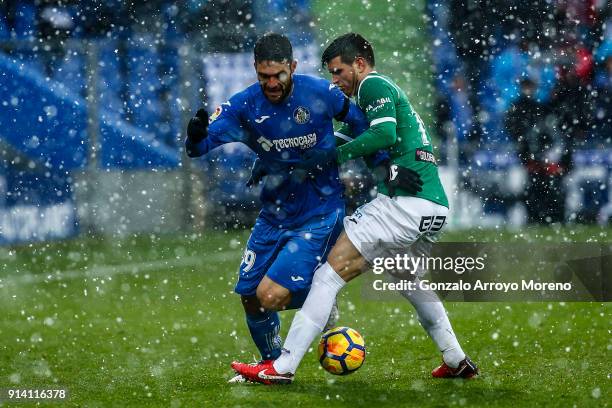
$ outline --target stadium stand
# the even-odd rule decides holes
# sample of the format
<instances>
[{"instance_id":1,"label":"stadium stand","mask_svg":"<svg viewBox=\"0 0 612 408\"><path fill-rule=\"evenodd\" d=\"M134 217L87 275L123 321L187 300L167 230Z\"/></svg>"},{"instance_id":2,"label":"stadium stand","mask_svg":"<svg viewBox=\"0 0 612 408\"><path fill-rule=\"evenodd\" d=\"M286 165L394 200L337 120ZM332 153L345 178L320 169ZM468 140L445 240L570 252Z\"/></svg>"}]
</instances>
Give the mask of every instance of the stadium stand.
<instances>
[{"instance_id":1,"label":"stadium stand","mask_svg":"<svg viewBox=\"0 0 612 408\"><path fill-rule=\"evenodd\" d=\"M201 105L210 110L253 80L251 49L254 38L264 30L276 29L287 33L293 41L301 73L318 73L318 52L311 26L311 1L220 1L222 8L190 0L182 7L165 0L138 3L81 1L67 1L59 5L31 0L0 3L0 103L9 108L0 111L0 135L5 159L12 154L52 169L59 183L70 185L70 173L89 167L91 122L101 149L94 166L106 170L179 169L184 121ZM607 222L612 210L610 170L612 35L609 12L597 6L600 2L543 2L542 10L512 8L512 13L502 11L513 2L450 0L446 2L427 1L438 102L436 112L438 134L443 137L441 162L448 179L458 186L459 202L479 203L485 214L470 214L475 223L493 223L529 208L529 180L535 167L524 160L524 147L507 128L507 114L524 97L519 83L527 78L536 84L535 100L553 110L558 128L573 157L542 177L554 177L567 199L562 221ZM199 161L198 170L207 180L207 197L216 197L212 206L222 212L249 213L257 208L257 190L242 188L254 155L242 146L229 145ZM14 173L6 160L0 185L12 189ZM580 22L575 28L567 24L569 20ZM17 203L4 200L5 209ZM535 217L534 222L553 222ZM532 16L553 16L543 20Z\"/></svg>"},{"instance_id":2,"label":"stadium stand","mask_svg":"<svg viewBox=\"0 0 612 408\"><path fill-rule=\"evenodd\" d=\"M301 61L316 58L313 49L306 46L313 38L309 28L310 14L309 1L292 2L276 0L269 5L227 0L224 7L203 7L197 1L180 8L173 2L163 0L134 4L117 1L98 2L86 0L59 3L20 0L0 4L0 101L7 108L0 111L0 139L4 158L0 184L8 192L21 191L22 201L4 200L1 208L4 230L26 231L19 234L3 234L3 242L17 242L51 236L31 228L21 228L27 217L15 215L15 208L28 204L39 212L52 205L63 203L70 209L69 228L55 228L63 238L79 231L73 191L76 173L92 170L92 165L100 171L140 170L147 169L173 170L179 168L185 118L202 105L211 110L234 92L253 81L250 45L256 36L255 23L265 28L277 23L279 30L289 26L290 35L298 47L295 54ZM244 189L254 155L243 146L231 145L201 160L198 169L208 179L206 195L215 198L212 211L251 212L257 209L257 189ZM50 204L40 198L51 191L67 191ZM26 180L40 180L42 168L46 183L30 183L25 187ZM15 160L35 164L33 169L25 165L15 167ZM92 156L92 143L99 145L96 156Z\"/></svg>"},{"instance_id":3,"label":"stadium stand","mask_svg":"<svg viewBox=\"0 0 612 408\"><path fill-rule=\"evenodd\" d=\"M497 213L504 217L519 203L523 203L528 211L544 202L543 212L566 207L559 217L529 216L527 221L541 223L575 221L608 223L610 164L602 162L601 157L609 157L611 145L610 118L610 86L612 53L609 48L612 43L609 9L602 2L586 1L537 2L519 6L500 0L473 2L453 0L448 2L428 2L427 9L430 17L434 48L432 53L436 72L436 86L440 95L441 118L447 118L450 124L440 136L458 140L458 172L464 185L476 195L489 197L483 204L485 214ZM536 85L533 100L541 104L549 114L543 115L533 129L553 129L549 144L541 133L510 135L506 126L507 115L520 101L522 94L519 86L527 78ZM531 157L540 153L532 150L528 156L522 150L532 148L533 142L546 151L538 164ZM534 184L554 184L554 189L534 188Z\"/></svg>"}]
</instances>

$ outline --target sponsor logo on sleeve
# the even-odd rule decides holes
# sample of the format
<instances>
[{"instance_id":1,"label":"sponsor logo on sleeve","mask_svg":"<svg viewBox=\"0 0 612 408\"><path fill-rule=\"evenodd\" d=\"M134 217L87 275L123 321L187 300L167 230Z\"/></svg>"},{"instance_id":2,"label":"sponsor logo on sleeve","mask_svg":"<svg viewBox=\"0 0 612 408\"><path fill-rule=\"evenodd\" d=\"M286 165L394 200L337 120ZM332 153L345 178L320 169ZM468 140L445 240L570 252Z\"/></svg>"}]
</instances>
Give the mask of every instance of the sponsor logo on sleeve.
<instances>
[{"instance_id":1,"label":"sponsor logo on sleeve","mask_svg":"<svg viewBox=\"0 0 612 408\"><path fill-rule=\"evenodd\" d=\"M222 113L223 111L223 107L224 105L230 107L231 107L231 102L227 101L226 101L216 108L212 115L210 115L209 120L209 124L216 120Z\"/></svg>"},{"instance_id":2,"label":"sponsor logo on sleeve","mask_svg":"<svg viewBox=\"0 0 612 408\"><path fill-rule=\"evenodd\" d=\"M366 113L375 112L381 109L388 103L393 103L393 102L390 97L385 97L377 99L373 103L373 104L368 105L365 109Z\"/></svg>"},{"instance_id":3,"label":"sponsor logo on sleeve","mask_svg":"<svg viewBox=\"0 0 612 408\"><path fill-rule=\"evenodd\" d=\"M434 154L431 152L424 150L420 149L416 149L415 154L415 159L416 161L427 162L431 163L437 166L437 162Z\"/></svg>"},{"instance_id":4,"label":"sponsor logo on sleeve","mask_svg":"<svg viewBox=\"0 0 612 408\"><path fill-rule=\"evenodd\" d=\"M223 111L223 110L222 106L218 106L213 113L209 118L209 124L213 122L220 116Z\"/></svg>"}]
</instances>

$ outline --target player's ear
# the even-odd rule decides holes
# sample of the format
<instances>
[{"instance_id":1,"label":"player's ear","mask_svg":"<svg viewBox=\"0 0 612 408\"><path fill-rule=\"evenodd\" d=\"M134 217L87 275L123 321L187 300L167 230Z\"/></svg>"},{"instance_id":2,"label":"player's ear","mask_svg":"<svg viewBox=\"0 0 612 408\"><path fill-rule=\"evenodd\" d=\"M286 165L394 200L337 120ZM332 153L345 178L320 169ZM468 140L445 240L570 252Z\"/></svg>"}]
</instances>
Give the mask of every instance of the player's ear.
<instances>
[{"instance_id":1,"label":"player's ear","mask_svg":"<svg viewBox=\"0 0 612 408\"><path fill-rule=\"evenodd\" d=\"M292 74L295 72L297 65L297 60L293 60L290 65L290 69Z\"/></svg>"},{"instance_id":2,"label":"player's ear","mask_svg":"<svg viewBox=\"0 0 612 408\"><path fill-rule=\"evenodd\" d=\"M363 57L357 57L356 58L353 63L354 68L356 72L361 74L362 73L365 71L366 67L366 63Z\"/></svg>"}]
</instances>

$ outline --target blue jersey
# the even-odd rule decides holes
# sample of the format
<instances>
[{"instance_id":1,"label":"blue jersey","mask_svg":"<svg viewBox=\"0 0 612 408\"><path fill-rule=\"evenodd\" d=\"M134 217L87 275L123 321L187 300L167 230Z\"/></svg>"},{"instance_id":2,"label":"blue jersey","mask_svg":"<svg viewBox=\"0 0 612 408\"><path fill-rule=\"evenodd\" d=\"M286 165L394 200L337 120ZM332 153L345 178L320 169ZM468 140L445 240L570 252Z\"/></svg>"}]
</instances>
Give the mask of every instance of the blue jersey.
<instances>
[{"instance_id":1,"label":"blue jersey","mask_svg":"<svg viewBox=\"0 0 612 408\"><path fill-rule=\"evenodd\" d=\"M282 103L273 104L264 96L261 86L257 83L236 94L220 106L210 118L208 137L196 145L187 142L187 149L190 156L200 156L225 143L242 142L252 149L263 161L269 175L262 190L261 199L263 205L260 215L272 224L287 228L301 224L315 216L326 214L344 207L343 188L336 163L325 164L317 169L316 177L297 178L290 176L294 165L299 163L304 152L313 148L329 150L335 149L333 119L337 118L350 125L356 135L367 129L368 123L362 112L334 85L323 79L304 75L293 75L293 90Z\"/></svg>"}]
</instances>

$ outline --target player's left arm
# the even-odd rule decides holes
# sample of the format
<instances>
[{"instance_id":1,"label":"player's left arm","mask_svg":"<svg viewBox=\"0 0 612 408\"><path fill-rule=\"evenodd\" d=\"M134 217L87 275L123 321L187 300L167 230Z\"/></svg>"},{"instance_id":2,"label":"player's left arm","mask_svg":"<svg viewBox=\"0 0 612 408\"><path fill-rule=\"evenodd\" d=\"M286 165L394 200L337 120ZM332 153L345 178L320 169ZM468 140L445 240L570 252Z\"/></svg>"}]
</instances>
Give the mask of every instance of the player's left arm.
<instances>
[{"instance_id":1,"label":"player's left arm","mask_svg":"<svg viewBox=\"0 0 612 408\"><path fill-rule=\"evenodd\" d=\"M397 139L396 126L397 122L396 115L395 98L398 96L392 92L398 92L386 84L381 86L379 81L370 80L363 83L359 96L358 104L365 111L369 124L369 128L358 136L353 140L337 148L337 159L340 164L353 159L370 155L380 150L386 149L394 144Z\"/></svg>"}]
</instances>

